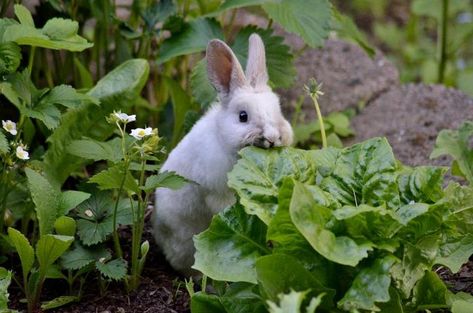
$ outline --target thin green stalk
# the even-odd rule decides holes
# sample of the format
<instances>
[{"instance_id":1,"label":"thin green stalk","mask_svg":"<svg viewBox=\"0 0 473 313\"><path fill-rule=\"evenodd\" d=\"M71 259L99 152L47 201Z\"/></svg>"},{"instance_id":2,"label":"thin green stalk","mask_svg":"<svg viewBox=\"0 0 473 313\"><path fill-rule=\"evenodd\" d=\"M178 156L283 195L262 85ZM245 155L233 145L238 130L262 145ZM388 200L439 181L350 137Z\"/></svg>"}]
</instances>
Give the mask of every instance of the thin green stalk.
<instances>
[{"instance_id":1,"label":"thin green stalk","mask_svg":"<svg viewBox=\"0 0 473 313\"><path fill-rule=\"evenodd\" d=\"M137 288L139 284L140 272L139 260L140 246L144 225L144 213L146 205L147 196L143 199L142 195L138 195L138 207L136 211L136 215L134 215L136 218L133 224L132 231L132 252L131 261L132 265L131 274L131 282L130 287L132 291ZM141 164L141 169L139 183L140 187L144 185L145 171L145 167L146 161L143 157Z\"/></svg>"},{"instance_id":2,"label":"thin green stalk","mask_svg":"<svg viewBox=\"0 0 473 313\"><path fill-rule=\"evenodd\" d=\"M33 46L32 45L29 57L28 66L28 70L31 76L32 70L32 69L34 61L35 54L36 48L37 47Z\"/></svg>"},{"instance_id":3,"label":"thin green stalk","mask_svg":"<svg viewBox=\"0 0 473 313\"><path fill-rule=\"evenodd\" d=\"M442 9L440 22L438 26L439 27L438 32L439 37L438 44L439 57L438 74L438 83L443 83L444 81L445 71L447 59L447 44L448 20L449 0L442 0Z\"/></svg>"},{"instance_id":4,"label":"thin green stalk","mask_svg":"<svg viewBox=\"0 0 473 313\"><path fill-rule=\"evenodd\" d=\"M323 148L327 148L327 142L325 129L323 119L318 101L318 97L324 93L321 90L321 84L318 84L314 78L313 78L309 80L309 85L306 85L305 88L306 91L313 101L317 116L319 123L322 141L322 146Z\"/></svg>"}]
</instances>

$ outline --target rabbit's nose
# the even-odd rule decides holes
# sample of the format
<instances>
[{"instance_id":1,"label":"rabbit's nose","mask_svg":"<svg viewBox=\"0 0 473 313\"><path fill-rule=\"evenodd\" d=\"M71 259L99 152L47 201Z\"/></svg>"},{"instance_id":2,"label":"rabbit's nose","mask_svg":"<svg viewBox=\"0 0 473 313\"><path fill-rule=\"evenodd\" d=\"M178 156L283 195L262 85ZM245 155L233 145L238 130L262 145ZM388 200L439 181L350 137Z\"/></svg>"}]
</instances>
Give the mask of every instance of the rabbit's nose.
<instances>
[{"instance_id":1,"label":"rabbit's nose","mask_svg":"<svg viewBox=\"0 0 473 313\"><path fill-rule=\"evenodd\" d=\"M273 148L274 146L274 142L268 139L265 140L268 142L269 146L269 148Z\"/></svg>"}]
</instances>

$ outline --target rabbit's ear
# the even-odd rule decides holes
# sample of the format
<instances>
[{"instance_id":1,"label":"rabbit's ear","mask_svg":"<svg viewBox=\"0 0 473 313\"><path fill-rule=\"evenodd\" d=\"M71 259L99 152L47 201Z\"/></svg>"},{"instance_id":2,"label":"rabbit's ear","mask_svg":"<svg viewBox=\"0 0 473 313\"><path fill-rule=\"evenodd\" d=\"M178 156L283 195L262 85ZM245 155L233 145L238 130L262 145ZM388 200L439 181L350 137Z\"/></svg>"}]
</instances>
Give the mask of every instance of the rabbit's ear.
<instances>
[{"instance_id":1,"label":"rabbit's ear","mask_svg":"<svg viewBox=\"0 0 473 313\"><path fill-rule=\"evenodd\" d=\"M236 89L247 85L244 73L240 64L233 52L225 43L220 40L214 39L209 42L206 53L207 61L207 70L209 79L212 84L217 90L221 97L224 97L229 95Z\"/></svg>"},{"instance_id":2,"label":"rabbit's ear","mask_svg":"<svg viewBox=\"0 0 473 313\"><path fill-rule=\"evenodd\" d=\"M264 44L261 38L258 34L254 33L249 37L249 44L248 59L246 69L246 77L252 87L258 88L262 88L267 87L268 77L267 69L266 64L265 49Z\"/></svg>"}]
</instances>

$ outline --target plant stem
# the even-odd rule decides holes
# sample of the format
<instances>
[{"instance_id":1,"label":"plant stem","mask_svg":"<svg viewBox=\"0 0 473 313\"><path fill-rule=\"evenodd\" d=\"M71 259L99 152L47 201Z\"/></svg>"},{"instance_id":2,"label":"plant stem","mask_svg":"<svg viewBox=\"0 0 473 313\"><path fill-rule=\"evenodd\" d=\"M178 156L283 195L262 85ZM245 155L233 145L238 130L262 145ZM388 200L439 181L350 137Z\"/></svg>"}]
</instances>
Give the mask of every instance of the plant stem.
<instances>
[{"instance_id":1,"label":"plant stem","mask_svg":"<svg viewBox=\"0 0 473 313\"><path fill-rule=\"evenodd\" d=\"M133 224L132 237L132 249L131 264L132 262L130 289L133 290L137 288L139 284L140 274L139 257L140 249L140 245L143 231L144 223L144 212L146 207L147 199L146 195L143 200L142 195L138 195L138 207L134 216L135 219ZM146 160L142 158L140 175L139 186L144 186L144 179Z\"/></svg>"},{"instance_id":2,"label":"plant stem","mask_svg":"<svg viewBox=\"0 0 473 313\"><path fill-rule=\"evenodd\" d=\"M322 142L322 146L323 148L327 148L327 142L325 129L323 119L318 102L318 97L314 96L316 97L312 97L316 111L318 120L319 120L319 125L321 134Z\"/></svg>"},{"instance_id":3,"label":"plant stem","mask_svg":"<svg viewBox=\"0 0 473 313\"><path fill-rule=\"evenodd\" d=\"M439 58L438 73L438 83L443 83L444 81L445 71L447 59L447 40L448 24L448 20L449 0L442 0L442 9L440 22L438 26L438 38L439 36L438 43Z\"/></svg>"},{"instance_id":4,"label":"plant stem","mask_svg":"<svg viewBox=\"0 0 473 313\"><path fill-rule=\"evenodd\" d=\"M34 61L35 54L36 48L37 47L33 46L32 45L29 57L28 66L28 70L31 76L32 70L32 69Z\"/></svg>"}]
</instances>

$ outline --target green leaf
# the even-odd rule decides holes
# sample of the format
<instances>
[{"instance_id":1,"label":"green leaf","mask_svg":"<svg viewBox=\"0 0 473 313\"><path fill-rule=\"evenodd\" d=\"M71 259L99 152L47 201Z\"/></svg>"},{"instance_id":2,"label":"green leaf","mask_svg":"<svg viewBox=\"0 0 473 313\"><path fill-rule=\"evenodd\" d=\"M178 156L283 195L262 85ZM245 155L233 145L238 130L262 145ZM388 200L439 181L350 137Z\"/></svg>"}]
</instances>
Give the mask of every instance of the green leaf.
<instances>
[{"instance_id":1,"label":"green leaf","mask_svg":"<svg viewBox=\"0 0 473 313\"><path fill-rule=\"evenodd\" d=\"M432 305L445 305L447 302L446 295L447 297L447 288L444 283L437 275L437 274L431 271L426 271L424 276L417 284L414 291L414 295L415 303L419 309L424 305L428 307Z\"/></svg>"},{"instance_id":2,"label":"green leaf","mask_svg":"<svg viewBox=\"0 0 473 313\"><path fill-rule=\"evenodd\" d=\"M286 177L291 177L302 182L311 182L314 178L314 169L308 153L302 150L291 148L285 148L266 150L253 147L248 147L241 150L239 153L241 157L233 169L228 175L228 185L236 191L240 198L240 201L248 214L255 214L268 225L278 206L277 199L280 185Z\"/></svg>"},{"instance_id":3,"label":"green leaf","mask_svg":"<svg viewBox=\"0 0 473 313\"><path fill-rule=\"evenodd\" d=\"M328 285L330 280L330 276L336 274L333 271L333 264L324 258L314 250L305 238L297 229L290 217L289 210L294 184L293 179L287 177L283 182L279 190L278 201L278 207L276 212L268 226L267 237L267 241L271 243L273 253L282 253L296 258L304 267L312 272L323 285Z\"/></svg>"},{"instance_id":4,"label":"green leaf","mask_svg":"<svg viewBox=\"0 0 473 313\"><path fill-rule=\"evenodd\" d=\"M196 248L195 259L195 263L193 267L212 279L219 280L234 281L256 283L255 261L259 257L269 252L266 246L265 235L266 237L266 226L255 216L247 215L240 205L236 205L226 209L214 217L209 228L205 231L194 237L194 243Z\"/></svg>"},{"instance_id":5,"label":"green leaf","mask_svg":"<svg viewBox=\"0 0 473 313\"><path fill-rule=\"evenodd\" d=\"M442 130L439 134L436 140L435 146L429 158L436 158L442 155L451 155L457 163L460 170L468 181L473 185L473 149L469 149L469 140L473 135L473 122L464 121L457 130Z\"/></svg>"},{"instance_id":6,"label":"green leaf","mask_svg":"<svg viewBox=\"0 0 473 313\"><path fill-rule=\"evenodd\" d=\"M69 270L79 270L89 265L94 262L98 261L101 259L111 259L111 254L108 250L103 247L99 246L95 246L86 248L79 244L76 244L73 250L71 250L63 254L61 258L61 266Z\"/></svg>"},{"instance_id":7,"label":"green leaf","mask_svg":"<svg viewBox=\"0 0 473 313\"><path fill-rule=\"evenodd\" d=\"M59 213L61 201L61 194L58 189L52 186L46 178L31 169L27 168L26 167L25 172L28 179L28 185L35 207L36 215L38 220L40 236L41 237L46 234L50 234L52 232L55 220Z\"/></svg>"},{"instance_id":8,"label":"green leaf","mask_svg":"<svg viewBox=\"0 0 473 313\"><path fill-rule=\"evenodd\" d=\"M387 302L390 300L389 289L391 283L390 272L392 265L396 262L396 258L392 256L388 256L382 259L376 259L372 265L363 269L358 273L349 289L338 303L338 307L348 311L360 310L379 311L379 309L376 305L377 302Z\"/></svg>"},{"instance_id":9,"label":"green leaf","mask_svg":"<svg viewBox=\"0 0 473 313\"><path fill-rule=\"evenodd\" d=\"M34 251L27 238L19 231L13 228L9 227L8 230L8 235L16 250L20 258L23 273L23 277L27 277L33 265L35 259L34 255Z\"/></svg>"},{"instance_id":10,"label":"green leaf","mask_svg":"<svg viewBox=\"0 0 473 313\"><path fill-rule=\"evenodd\" d=\"M272 0L225 0L218 8L218 9L214 11L209 14L210 16L214 16L219 14L225 11L233 9L236 9L249 6L258 6L264 4L265 2L269 2Z\"/></svg>"},{"instance_id":11,"label":"green leaf","mask_svg":"<svg viewBox=\"0 0 473 313\"><path fill-rule=\"evenodd\" d=\"M60 235L69 236L74 236L76 231L77 225L76 227L76 222L73 218L66 216L61 216L55 221L54 226L56 233Z\"/></svg>"},{"instance_id":12,"label":"green leaf","mask_svg":"<svg viewBox=\"0 0 473 313\"><path fill-rule=\"evenodd\" d=\"M67 152L73 155L86 159L90 159L95 161L104 160L108 160L114 163L117 163L123 159L123 154L121 148L121 138L115 138L105 142L91 139L73 140L67 148Z\"/></svg>"},{"instance_id":13,"label":"green leaf","mask_svg":"<svg viewBox=\"0 0 473 313\"><path fill-rule=\"evenodd\" d=\"M4 268L0 266L0 310L3 312L7 313L12 312L16 312L8 310L8 305L9 297L8 288L11 282L12 273Z\"/></svg>"},{"instance_id":14,"label":"green leaf","mask_svg":"<svg viewBox=\"0 0 473 313\"><path fill-rule=\"evenodd\" d=\"M41 309L43 310L47 310L57 308L68 304L73 302L77 302L81 299L80 298L76 296L61 296L51 300L50 300L41 304Z\"/></svg>"},{"instance_id":15,"label":"green leaf","mask_svg":"<svg viewBox=\"0 0 473 313\"><path fill-rule=\"evenodd\" d=\"M469 301L461 300L457 300L453 302L451 308L452 313L468 313L472 312L473 308L473 303Z\"/></svg>"},{"instance_id":16,"label":"green leaf","mask_svg":"<svg viewBox=\"0 0 473 313\"><path fill-rule=\"evenodd\" d=\"M147 61L142 59L133 59L125 62L110 72L98 82L94 88L86 94L99 100L101 104L98 106L90 103L75 110L69 111L62 115L61 124L57 129L48 139L50 145L44 157L45 168L48 177L54 185L60 186L72 172L79 170L86 161L78 157L74 157L67 153L67 148L73 140L77 140L86 137L96 140L103 141L110 137L117 126L106 123L105 117L115 110L120 110L124 111L127 107L131 106L139 95L147 79L149 71L149 66Z\"/></svg>"},{"instance_id":17,"label":"green leaf","mask_svg":"<svg viewBox=\"0 0 473 313\"><path fill-rule=\"evenodd\" d=\"M321 294L315 298L312 298L308 307L303 311L301 310L302 302L306 298L307 292L298 292L291 290L288 294L279 294L279 305L271 301L268 301L269 309L269 313L314 313L316 309L320 304L324 294Z\"/></svg>"},{"instance_id":18,"label":"green leaf","mask_svg":"<svg viewBox=\"0 0 473 313\"><path fill-rule=\"evenodd\" d=\"M363 48L366 53L372 58L373 58L376 52L374 48L370 45L365 35L361 32L359 30L354 22L351 18L346 15L342 14L337 10L332 10L333 15L334 19L333 21L334 23L333 28L336 30L340 37L349 39L353 41Z\"/></svg>"},{"instance_id":19,"label":"green leaf","mask_svg":"<svg viewBox=\"0 0 473 313\"><path fill-rule=\"evenodd\" d=\"M151 175L146 179L145 186L140 188L146 191L151 191L157 188L168 188L176 190L181 188L190 182L190 181L174 172L170 171L165 171L155 175Z\"/></svg>"},{"instance_id":20,"label":"green leaf","mask_svg":"<svg viewBox=\"0 0 473 313\"><path fill-rule=\"evenodd\" d=\"M82 243L88 246L102 242L113 232L113 213L115 206L115 199L112 198L112 194L107 192L98 192L94 194L87 200L83 202L76 208L79 218L77 221L78 234ZM130 201L127 199L122 199L118 202L117 211L117 224L128 225L132 224L132 211ZM136 206L136 202L132 204Z\"/></svg>"},{"instance_id":21,"label":"green leaf","mask_svg":"<svg viewBox=\"0 0 473 313\"><path fill-rule=\"evenodd\" d=\"M435 259L435 263L444 265L448 267L453 273L457 273L460 269L463 264L467 263L471 255L473 255L473 234L466 234L466 236L462 238L458 241L448 242L440 246L439 256Z\"/></svg>"},{"instance_id":22,"label":"green leaf","mask_svg":"<svg viewBox=\"0 0 473 313\"><path fill-rule=\"evenodd\" d=\"M202 59L196 64L192 70L190 80L192 95L196 102L203 108L205 108L215 101L216 101L217 93L213 86L209 83L207 72L207 64L205 59Z\"/></svg>"},{"instance_id":23,"label":"green leaf","mask_svg":"<svg viewBox=\"0 0 473 313\"><path fill-rule=\"evenodd\" d=\"M89 183L96 183L101 190L120 189L123 181L123 187L127 190L137 193L141 192L140 191L139 186L131 174L129 170L125 170L123 163L119 163L95 175L89 179Z\"/></svg>"},{"instance_id":24,"label":"green leaf","mask_svg":"<svg viewBox=\"0 0 473 313\"><path fill-rule=\"evenodd\" d=\"M105 262L107 263L105 263L98 261L94 264L99 272L105 277L116 281L121 280L126 277L127 269L127 263L124 259L120 258Z\"/></svg>"},{"instance_id":25,"label":"green leaf","mask_svg":"<svg viewBox=\"0 0 473 313\"><path fill-rule=\"evenodd\" d=\"M74 57L73 60L74 60L74 64L79 74L80 81L80 85L76 85L76 87L91 89L93 85L93 79L92 75L86 67L82 64L78 58Z\"/></svg>"},{"instance_id":26,"label":"green leaf","mask_svg":"<svg viewBox=\"0 0 473 313\"><path fill-rule=\"evenodd\" d=\"M260 287L267 296L269 300L278 301L280 294L289 292L291 290L307 292L310 297L315 297L322 293L326 294L322 301L322 308L333 308L333 298L335 294L335 290L324 287L312 273L307 270L292 256L280 254L273 254L262 257L257 260L256 265L257 277Z\"/></svg>"},{"instance_id":27,"label":"green leaf","mask_svg":"<svg viewBox=\"0 0 473 313\"><path fill-rule=\"evenodd\" d=\"M74 88L68 85L61 85L55 87L48 92L41 100L40 104L43 103L50 105L51 104L58 104L72 109L76 109L81 106L90 103L99 104L98 100L91 96L77 92Z\"/></svg>"},{"instance_id":28,"label":"green leaf","mask_svg":"<svg viewBox=\"0 0 473 313\"><path fill-rule=\"evenodd\" d=\"M14 12L16 16L20 22L22 24L33 27L35 26L34 23L32 16L28 9L24 6L20 4L15 4L14 7Z\"/></svg>"},{"instance_id":29,"label":"green leaf","mask_svg":"<svg viewBox=\"0 0 473 313\"><path fill-rule=\"evenodd\" d=\"M10 149L7 139L5 135L1 130L0 132L0 154L5 154L9 153Z\"/></svg>"},{"instance_id":30,"label":"green leaf","mask_svg":"<svg viewBox=\"0 0 473 313\"><path fill-rule=\"evenodd\" d=\"M59 215L63 215L67 214L70 210L74 208L89 198L90 198L91 194L79 191L71 190L63 192L62 193L60 199L60 210Z\"/></svg>"},{"instance_id":31,"label":"green leaf","mask_svg":"<svg viewBox=\"0 0 473 313\"><path fill-rule=\"evenodd\" d=\"M164 77L163 79L167 87L170 91L173 108L173 136L171 141L171 145L175 146L182 137L183 127L186 113L194 108L193 104L189 95L182 88L179 83L173 80L168 77Z\"/></svg>"},{"instance_id":32,"label":"green leaf","mask_svg":"<svg viewBox=\"0 0 473 313\"><path fill-rule=\"evenodd\" d=\"M203 51L205 50L208 43L211 39L223 39L223 33L218 23L213 19L199 18L189 22L181 32L172 36L163 42L158 53L157 63L160 64L165 62L175 57Z\"/></svg>"},{"instance_id":33,"label":"green leaf","mask_svg":"<svg viewBox=\"0 0 473 313\"><path fill-rule=\"evenodd\" d=\"M309 46L314 47L322 46L325 39L328 35L330 29L331 17L331 7L328 0L283 0L275 2L268 2L262 5L263 8L272 20L280 24L286 31L294 33L300 36Z\"/></svg>"},{"instance_id":34,"label":"green leaf","mask_svg":"<svg viewBox=\"0 0 473 313\"><path fill-rule=\"evenodd\" d=\"M198 292L193 295L191 299L191 311L194 313L220 313L224 312L229 313L246 312L259 313L263 313L267 312L262 299L257 291L258 289L256 285L245 283L233 283L229 285L224 294L217 296L218 295L205 294L201 292Z\"/></svg>"},{"instance_id":35,"label":"green leaf","mask_svg":"<svg viewBox=\"0 0 473 313\"><path fill-rule=\"evenodd\" d=\"M443 195L442 187L444 175L448 168L429 166L420 166L413 169L404 169L398 177L398 182L401 195L401 200L406 204L413 202L411 201L429 203L433 203L441 199Z\"/></svg>"},{"instance_id":36,"label":"green leaf","mask_svg":"<svg viewBox=\"0 0 473 313\"><path fill-rule=\"evenodd\" d=\"M67 19L59 18L53 18L48 20L42 29L42 33L46 35L50 38L54 40L63 40L71 37L77 34L79 27L78 22Z\"/></svg>"},{"instance_id":37,"label":"green leaf","mask_svg":"<svg viewBox=\"0 0 473 313\"><path fill-rule=\"evenodd\" d=\"M53 263L66 251L74 240L74 238L70 236L55 235L47 234L48 235L41 236L37 243L36 248L36 255L38 260L40 276L46 274L46 272Z\"/></svg>"},{"instance_id":38,"label":"green leaf","mask_svg":"<svg viewBox=\"0 0 473 313\"><path fill-rule=\"evenodd\" d=\"M21 51L20 47L16 43L12 42L7 42L1 43L0 41L0 75L4 76L12 73L16 71L20 64L22 58Z\"/></svg>"},{"instance_id":39,"label":"green leaf","mask_svg":"<svg viewBox=\"0 0 473 313\"><path fill-rule=\"evenodd\" d=\"M368 242L363 242L359 244L351 238L346 236L337 236L331 231L325 227L331 214L328 208L317 203L314 199L314 195L317 197L320 193L315 186L306 186L296 181L290 207L290 211L291 219L298 229L315 250L326 258L337 263L351 266L355 266L364 258L368 256L368 251L372 250L372 244Z\"/></svg>"},{"instance_id":40,"label":"green leaf","mask_svg":"<svg viewBox=\"0 0 473 313\"><path fill-rule=\"evenodd\" d=\"M340 152L336 161L333 173L321 181L321 186L323 190L332 194L341 204L356 205L361 202L375 207L385 205L389 208L397 208L400 204L399 189L397 184L398 168L397 164L390 146L385 138L374 138L344 149Z\"/></svg>"},{"instance_id":41,"label":"green leaf","mask_svg":"<svg viewBox=\"0 0 473 313\"><path fill-rule=\"evenodd\" d=\"M225 309L221 303L219 297L215 295L204 293L206 292L197 292L192 296L191 301L191 312L196 313L226 313Z\"/></svg>"}]
</instances>

